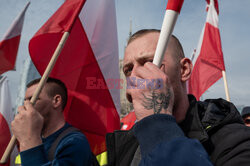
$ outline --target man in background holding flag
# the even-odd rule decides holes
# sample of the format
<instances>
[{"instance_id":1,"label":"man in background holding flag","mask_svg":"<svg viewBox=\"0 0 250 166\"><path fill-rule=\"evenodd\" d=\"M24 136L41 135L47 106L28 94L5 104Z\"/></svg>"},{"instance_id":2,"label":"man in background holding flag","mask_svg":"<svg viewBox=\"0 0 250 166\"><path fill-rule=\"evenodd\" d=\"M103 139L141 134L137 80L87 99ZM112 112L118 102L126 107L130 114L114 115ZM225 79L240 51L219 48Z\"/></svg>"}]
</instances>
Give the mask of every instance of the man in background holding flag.
<instances>
[{"instance_id":1,"label":"man in background holding flag","mask_svg":"<svg viewBox=\"0 0 250 166\"><path fill-rule=\"evenodd\" d=\"M20 146L21 164L23 166L38 165L36 166L49 165L57 166L62 165L73 165L77 166L88 165L92 165L93 160L90 147L86 138L81 132L64 121L63 111L67 103L67 90L64 84L60 80L49 78L41 92L38 100L33 107L30 101L29 101L38 85L40 79L32 80L27 86L25 97L24 105L18 108L18 113L12 123L12 131L19 142Z\"/></svg>"},{"instance_id":2,"label":"man in background holding flag","mask_svg":"<svg viewBox=\"0 0 250 166\"><path fill-rule=\"evenodd\" d=\"M57 47L62 36L68 33L68 38L60 54L50 75L52 77L63 81L66 85L68 89L68 104L65 109L64 114L65 120L82 131L86 136L90 144L93 154L98 155L106 151L105 138L106 133L111 132L120 128L119 116L118 112L120 108L120 98L119 89L107 81L110 80L119 80L119 62L117 34L116 25L115 4L114 0L103 1L97 0L66 0L62 5L38 31L30 41L29 46L29 50L32 61L41 75L44 73L54 51Z\"/></svg>"},{"instance_id":3,"label":"man in background holding flag","mask_svg":"<svg viewBox=\"0 0 250 166\"><path fill-rule=\"evenodd\" d=\"M30 41L29 46L29 50L31 58L39 73L43 76L41 80L46 80L49 75L64 82L68 89L68 103L64 111L65 120L82 131L86 136L90 144L91 149L96 156L106 151L105 136L107 132L112 132L116 129L120 128L119 114L120 106L120 97L119 92L120 90L111 80L119 80L119 66L118 43L116 25L115 0L104 1L94 0L89 1L83 0L66 0L56 12L51 17L38 31ZM93 79L95 87L88 86Z\"/></svg>"}]
</instances>

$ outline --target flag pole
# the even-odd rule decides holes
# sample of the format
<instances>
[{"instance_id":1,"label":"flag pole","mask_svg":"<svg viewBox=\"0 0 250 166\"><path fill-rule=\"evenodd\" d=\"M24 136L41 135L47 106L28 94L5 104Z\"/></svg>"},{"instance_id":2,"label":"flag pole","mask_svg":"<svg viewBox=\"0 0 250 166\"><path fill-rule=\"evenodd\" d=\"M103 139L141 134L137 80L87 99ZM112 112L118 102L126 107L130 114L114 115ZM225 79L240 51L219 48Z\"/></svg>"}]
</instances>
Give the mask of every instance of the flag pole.
<instances>
[{"instance_id":1,"label":"flag pole","mask_svg":"<svg viewBox=\"0 0 250 166\"><path fill-rule=\"evenodd\" d=\"M35 104L37 99L49 76L60 54L68 38L69 34L69 32L64 32L64 33L53 55L42 77L32 97L30 102L31 102L33 106ZM4 164L7 163L8 160L12 151L13 151L17 138L13 135L1 159L0 164Z\"/></svg>"},{"instance_id":2,"label":"flag pole","mask_svg":"<svg viewBox=\"0 0 250 166\"><path fill-rule=\"evenodd\" d=\"M230 97L229 93L227 80L226 77L226 72L224 71L222 71L223 81L224 79L224 85L226 96L226 100L229 101L230 101Z\"/></svg>"},{"instance_id":3,"label":"flag pole","mask_svg":"<svg viewBox=\"0 0 250 166\"><path fill-rule=\"evenodd\" d=\"M168 0L168 2L164 18L160 34L156 49L153 61L153 64L157 65L160 68L163 59L165 54L165 51L167 47L169 40L171 36L177 19L179 14L184 0Z\"/></svg>"}]
</instances>

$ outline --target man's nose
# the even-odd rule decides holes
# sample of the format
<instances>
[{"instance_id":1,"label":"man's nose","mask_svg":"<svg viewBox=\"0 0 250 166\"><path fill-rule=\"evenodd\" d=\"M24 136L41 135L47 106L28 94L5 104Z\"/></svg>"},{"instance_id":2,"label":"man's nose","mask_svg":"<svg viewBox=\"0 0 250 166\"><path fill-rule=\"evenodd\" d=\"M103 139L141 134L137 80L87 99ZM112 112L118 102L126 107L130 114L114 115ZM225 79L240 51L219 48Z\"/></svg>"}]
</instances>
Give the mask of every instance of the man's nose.
<instances>
[{"instance_id":1,"label":"man's nose","mask_svg":"<svg viewBox=\"0 0 250 166\"><path fill-rule=\"evenodd\" d=\"M131 72L130 77L135 77L136 76L135 72L140 65L139 64L135 64L133 67L132 71Z\"/></svg>"}]
</instances>

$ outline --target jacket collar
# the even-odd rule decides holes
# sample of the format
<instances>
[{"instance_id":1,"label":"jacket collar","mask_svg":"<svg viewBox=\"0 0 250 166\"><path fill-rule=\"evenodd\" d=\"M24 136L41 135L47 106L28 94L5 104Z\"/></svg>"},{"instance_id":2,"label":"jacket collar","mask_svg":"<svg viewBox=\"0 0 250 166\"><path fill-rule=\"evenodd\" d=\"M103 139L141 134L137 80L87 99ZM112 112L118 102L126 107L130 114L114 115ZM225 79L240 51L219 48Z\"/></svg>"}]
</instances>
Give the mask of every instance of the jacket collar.
<instances>
[{"instance_id":1,"label":"jacket collar","mask_svg":"<svg viewBox=\"0 0 250 166\"><path fill-rule=\"evenodd\" d=\"M208 99L202 102L203 101L197 101L193 95L188 95L190 105L189 107L184 121L179 124L182 129L186 135L190 138L196 138L202 143L208 140L211 133L215 132L223 126L227 124L235 123L239 123L244 124L240 115L238 111L235 106L231 103L225 100L220 98L218 99Z\"/></svg>"},{"instance_id":2,"label":"jacket collar","mask_svg":"<svg viewBox=\"0 0 250 166\"><path fill-rule=\"evenodd\" d=\"M184 121L182 121L179 125L182 129L186 136L190 138L195 138L199 140L201 142L205 142L207 139L208 141L208 135L206 131L202 125L201 122L198 112L199 108L199 104L197 104L197 102L194 96L190 95L188 96L189 100L189 104L190 104Z\"/></svg>"}]
</instances>

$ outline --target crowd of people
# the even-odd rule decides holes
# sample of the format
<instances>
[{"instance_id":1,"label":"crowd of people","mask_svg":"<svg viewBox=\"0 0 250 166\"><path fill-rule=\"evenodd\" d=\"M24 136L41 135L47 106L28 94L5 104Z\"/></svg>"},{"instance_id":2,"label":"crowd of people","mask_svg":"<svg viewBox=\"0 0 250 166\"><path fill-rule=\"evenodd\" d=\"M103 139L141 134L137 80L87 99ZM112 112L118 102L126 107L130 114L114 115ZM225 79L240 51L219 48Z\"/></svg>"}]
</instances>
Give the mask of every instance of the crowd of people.
<instances>
[{"instance_id":1,"label":"crowd of people","mask_svg":"<svg viewBox=\"0 0 250 166\"><path fill-rule=\"evenodd\" d=\"M138 79L159 79L163 80L163 85L159 88L136 88L137 84L131 84L132 88L127 89L126 94L127 98L133 105L136 122L129 130L116 131L107 134L106 139L107 153L108 161L107 165L131 166L142 165L172 165L176 166L181 165L208 165L229 166L238 165L242 166L249 165L250 161L250 127L250 107L243 108L242 116L233 104L223 99L208 99L204 101L197 101L193 95L187 93L187 89L186 84L190 77L192 70L192 64L190 60L184 56L182 45L176 37L172 36L166 50L164 59L160 68L152 63L153 58L160 32L159 30L151 29L144 29L133 34L129 40L125 50L123 72L128 79L131 77ZM63 110L67 102L67 90L64 84L59 80L50 77L41 92L38 100L34 106L29 102L40 80L40 78L28 83L23 106L18 107L18 113L11 125L13 134L15 135L19 143L22 166L39 165L99 165L92 153L88 142L84 134L66 122L63 116Z\"/></svg>"}]
</instances>

